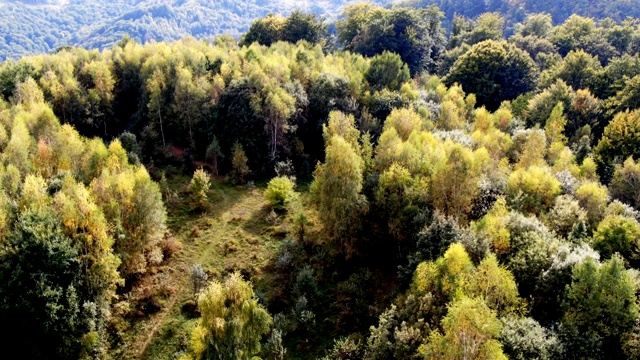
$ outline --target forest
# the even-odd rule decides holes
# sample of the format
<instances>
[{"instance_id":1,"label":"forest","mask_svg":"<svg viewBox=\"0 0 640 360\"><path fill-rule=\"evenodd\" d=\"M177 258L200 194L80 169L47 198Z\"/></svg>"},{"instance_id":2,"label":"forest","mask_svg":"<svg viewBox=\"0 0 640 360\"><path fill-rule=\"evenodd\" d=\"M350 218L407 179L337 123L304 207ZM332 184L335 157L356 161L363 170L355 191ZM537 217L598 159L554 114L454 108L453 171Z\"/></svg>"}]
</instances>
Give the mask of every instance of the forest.
<instances>
[{"instance_id":1,"label":"forest","mask_svg":"<svg viewBox=\"0 0 640 360\"><path fill-rule=\"evenodd\" d=\"M640 22L614 12L630 2L589 2L588 8L539 8L523 0L521 19L483 2L476 15L449 14L449 1L385 7L368 2L347 5L335 24L311 12L296 10L287 15L269 14L254 21L238 39L224 34L206 41L189 37L172 42L143 42L126 35L105 50L70 47L0 63L0 310L1 346L28 359L639 359L640 347Z\"/></svg>"}]
</instances>

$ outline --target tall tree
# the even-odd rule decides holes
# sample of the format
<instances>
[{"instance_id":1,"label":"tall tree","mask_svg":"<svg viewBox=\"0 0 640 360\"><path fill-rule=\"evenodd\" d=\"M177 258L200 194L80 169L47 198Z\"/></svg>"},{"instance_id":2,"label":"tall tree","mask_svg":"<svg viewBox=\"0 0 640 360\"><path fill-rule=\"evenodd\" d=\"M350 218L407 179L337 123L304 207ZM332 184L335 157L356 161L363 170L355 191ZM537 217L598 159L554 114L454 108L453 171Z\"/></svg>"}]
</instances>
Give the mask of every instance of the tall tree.
<instances>
[{"instance_id":1,"label":"tall tree","mask_svg":"<svg viewBox=\"0 0 640 360\"><path fill-rule=\"evenodd\" d=\"M250 283L244 280L239 273L233 273L225 279L224 283L214 281L198 296L198 307L201 317L191 335L191 350L195 359L250 359L260 351L260 339L269 332L273 319L258 301Z\"/></svg>"},{"instance_id":2,"label":"tall tree","mask_svg":"<svg viewBox=\"0 0 640 360\"><path fill-rule=\"evenodd\" d=\"M488 40L475 45L455 62L445 80L450 85L457 83L461 85L466 92L476 94L478 105L484 105L490 110L496 110L503 100L511 100L522 94L535 89L538 75L536 65L527 53L503 41Z\"/></svg>"},{"instance_id":3,"label":"tall tree","mask_svg":"<svg viewBox=\"0 0 640 360\"><path fill-rule=\"evenodd\" d=\"M357 252L357 244L358 234L361 229L362 215L368 211L367 198L362 194L363 182L363 170L364 163L357 150L352 147L342 136L335 135L328 140L325 162L317 167L314 176L312 187L316 194L319 204L319 215L331 240L336 243L338 249L348 258Z\"/></svg>"}]
</instances>

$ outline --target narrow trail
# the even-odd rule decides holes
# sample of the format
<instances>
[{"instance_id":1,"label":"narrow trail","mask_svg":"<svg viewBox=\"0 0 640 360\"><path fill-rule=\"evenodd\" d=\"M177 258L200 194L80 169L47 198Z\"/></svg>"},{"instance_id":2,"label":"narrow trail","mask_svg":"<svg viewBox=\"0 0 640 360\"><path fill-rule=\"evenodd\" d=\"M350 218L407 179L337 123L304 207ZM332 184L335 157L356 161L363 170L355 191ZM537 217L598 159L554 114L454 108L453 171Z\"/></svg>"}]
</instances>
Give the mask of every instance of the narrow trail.
<instances>
[{"instance_id":1,"label":"narrow trail","mask_svg":"<svg viewBox=\"0 0 640 360\"><path fill-rule=\"evenodd\" d=\"M173 236L181 242L184 248L169 261L165 270L169 278L165 281L175 290L166 300L161 310L155 314L140 320L135 327L130 329L126 348L119 358L129 360L139 360L157 357L155 346L158 338L163 333L163 329L180 311L180 303L191 295L189 268L195 263L203 264L214 276L210 275L210 280L215 279L229 270L243 265L250 268L261 266L272 251L273 241L265 241L260 233L266 225L263 219L264 199L261 191L253 189L238 189L232 188L218 194L216 201L217 208L199 216L188 216L173 222L169 226Z\"/></svg>"},{"instance_id":2,"label":"narrow trail","mask_svg":"<svg viewBox=\"0 0 640 360\"><path fill-rule=\"evenodd\" d=\"M160 329L168 315L170 314L174 307L177 301L181 296L184 283L184 279L180 284L179 289L172 297L170 301L164 308L162 312L152 320L153 325L151 329L148 333L139 335L139 338L143 338L146 334L146 338L141 346L137 346L141 339L137 339L133 343L132 350L138 349L133 357L136 359L141 359L147 348L153 339L157 331Z\"/></svg>"}]
</instances>

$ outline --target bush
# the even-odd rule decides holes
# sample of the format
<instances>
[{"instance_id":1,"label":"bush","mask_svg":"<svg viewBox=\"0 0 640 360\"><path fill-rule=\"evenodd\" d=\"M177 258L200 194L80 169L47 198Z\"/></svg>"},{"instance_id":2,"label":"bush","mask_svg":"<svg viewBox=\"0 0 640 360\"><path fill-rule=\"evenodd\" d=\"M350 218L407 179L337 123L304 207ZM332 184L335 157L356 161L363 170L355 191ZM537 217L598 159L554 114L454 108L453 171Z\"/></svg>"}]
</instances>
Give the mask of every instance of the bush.
<instances>
[{"instance_id":1,"label":"bush","mask_svg":"<svg viewBox=\"0 0 640 360\"><path fill-rule=\"evenodd\" d=\"M211 184L209 174L201 168L201 169L196 170L190 182L189 186L189 190L191 193L192 199L199 209L205 209L208 203L208 192Z\"/></svg>"},{"instance_id":2,"label":"bush","mask_svg":"<svg viewBox=\"0 0 640 360\"><path fill-rule=\"evenodd\" d=\"M297 194L294 190L295 184L289 177L274 177L269 183L267 189L264 194L265 198L273 208L281 210L285 209L287 205L297 197Z\"/></svg>"}]
</instances>

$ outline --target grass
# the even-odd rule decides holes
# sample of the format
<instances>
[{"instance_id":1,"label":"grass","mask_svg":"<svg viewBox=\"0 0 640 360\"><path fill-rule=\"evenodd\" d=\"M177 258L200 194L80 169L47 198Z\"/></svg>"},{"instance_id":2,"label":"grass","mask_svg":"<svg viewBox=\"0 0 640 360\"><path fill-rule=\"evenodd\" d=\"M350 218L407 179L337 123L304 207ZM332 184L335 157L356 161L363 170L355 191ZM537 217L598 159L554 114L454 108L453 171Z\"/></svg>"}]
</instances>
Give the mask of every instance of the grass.
<instances>
[{"instance_id":1,"label":"grass","mask_svg":"<svg viewBox=\"0 0 640 360\"><path fill-rule=\"evenodd\" d=\"M288 359L304 359L322 357L333 345L333 339L342 336L366 334L393 295L384 284L393 284L393 279L373 268L369 269L356 261L346 262L342 255L331 251L307 189L301 185L300 206L304 209L309 221L302 241L282 242L290 234L295 238L292 221L284 214L273 213L263 197L266 183L255 186L230 186L221 181L213 181L209 195L209 208L204 211L193 209L187 188L190 178L182 176L169 178L166 203L168 212L168 227L173 237L182 243L182 250L138 282L131 292L151 292L160 309L154 313L138 311L138 316L127 320L122 339L125 344L111 354L118 359L177 359L181 353L188 349L190 334L197 320L194 295L190 279L190 269L195 264L201 264L209 276L209 280L223 280L228 273L238 271L247 279L252 280L257 296L266 303L272 315L280 313L287 317L285 343ZM299 323L292 312L301 295L308 295L309 309L316 315L313 323ZM310 267L318 288L308 294L296 286L302 269ZM293 256L287 266L279 262L282 255L287 252ZM144 297L134 295L132 302Z\"/></svg>"},{"instance_id":2,"label":"grass","mask_svg":"<svg viewBox=\"0 0 640 360\"><path fill-rule=\"evenodd\" d=\"M190 267L197 263L201 264L211 279L222 280L226 274L237 270L250 279L260 279L269 262L287 231L288 224L282 217L274 216L263 198L264 188L249 186L232 187L214 179L209 195L210 207L205 211L193 210L188 199L187 185L190 179L186 177L174 177L168 181L172 196L166 201L168 214L168 227L172 235L182 243L182 249L164 264L139 282L141 287L145 284L154 289L164 289L159 299L162 308L157 313L141 317L132 321L132 325L124 334L125 344L123 352L118 358L127 359L173 359L188 346L189 335L196 321L193 312L194 296L190 281Z\"/></svg>"}]
</instances>

